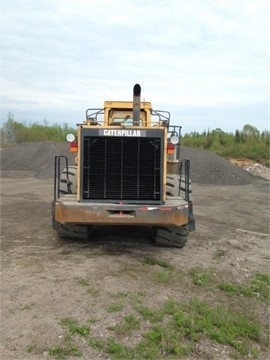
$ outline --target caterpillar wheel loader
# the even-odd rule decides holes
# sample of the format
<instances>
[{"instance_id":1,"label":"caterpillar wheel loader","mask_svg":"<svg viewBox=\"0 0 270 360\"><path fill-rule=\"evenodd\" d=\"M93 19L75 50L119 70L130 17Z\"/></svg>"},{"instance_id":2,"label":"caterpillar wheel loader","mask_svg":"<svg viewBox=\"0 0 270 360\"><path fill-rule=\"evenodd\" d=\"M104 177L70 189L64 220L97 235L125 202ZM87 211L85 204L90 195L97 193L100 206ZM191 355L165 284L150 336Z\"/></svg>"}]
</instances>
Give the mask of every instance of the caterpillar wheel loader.
<instances>
[{"instance_id":1,"label":"caterpillar wheel loader","mask_svg":"<svg viewBox=\"0 0 270 360\"><path fill-rule=\"evenodd\" d=\"M133 89L133 101L105 101L103 109L87 109L85 122L77 125L77 136L70 134L66 137L70 144L70 151L76 153L75 164L69 165L67 156L55 156L54 193L54 198L52 206L52 219L53 227L58 233L60 237L79 238L89 238L90 230L96 226L138 226L151 227L154 243L161 246L182 247L186 244L189 233L195 229L195 221L193 216L192 193L190 177L190 161L186 159L180 161L180 146L181 126L170 125L170 113L166 111L153 110L150 102L141 101L141 86L137 83Z\"/></svg>"}]
</instances>

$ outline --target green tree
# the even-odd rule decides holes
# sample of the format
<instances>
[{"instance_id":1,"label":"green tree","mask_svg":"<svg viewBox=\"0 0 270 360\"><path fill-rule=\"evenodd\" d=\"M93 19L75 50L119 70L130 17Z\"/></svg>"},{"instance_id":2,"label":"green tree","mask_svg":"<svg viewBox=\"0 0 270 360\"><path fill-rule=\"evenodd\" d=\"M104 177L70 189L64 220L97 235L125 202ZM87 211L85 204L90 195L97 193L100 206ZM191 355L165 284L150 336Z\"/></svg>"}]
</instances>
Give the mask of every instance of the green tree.
<instances>
[{"instance_id":1,"label":"green tree","mask_svg":"<svg viewBox=\"0 0 270 360\"><path fill-rule=\"evenodd\" d=\"M4 144L8 143L13 144L21 142L23 142L26 140L25 135L26 137L25 125L14 120L14 116L12 113L8 113L8 117L7 121L3 124L2 133L2 141Z\"/></svg>"},{"instance_id":2,"label":"green tree","mask_svg":"<svg viewBox=\"0 0 270 360\"><path fill-rule=\"evenodd\" d=\"M255 127L251 125L247 124L243 127L242 133L243 133L245 137L249 138L256 137L254 138L258 138L260 137L260 133L258 129Z\"/></svg>"}]
</instances>

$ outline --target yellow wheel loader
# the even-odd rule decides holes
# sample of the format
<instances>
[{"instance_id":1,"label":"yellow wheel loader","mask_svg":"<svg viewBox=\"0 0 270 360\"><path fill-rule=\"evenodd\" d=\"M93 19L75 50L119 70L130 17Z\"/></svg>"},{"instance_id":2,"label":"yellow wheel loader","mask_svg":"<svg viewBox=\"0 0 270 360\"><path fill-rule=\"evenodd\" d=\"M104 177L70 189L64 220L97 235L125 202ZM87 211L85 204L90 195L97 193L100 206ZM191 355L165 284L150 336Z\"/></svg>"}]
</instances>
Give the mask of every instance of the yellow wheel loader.
<instances>
[{"instance_id":1,"label":"yellow wheel loader","mask_svg":"<svg viewBox=\"0 0 270 360\"><path fill-rule=\"evenodd\" d=\"M78 124L77 136L70 134L67 137L72 152L77 152L75 164L69 165L67 156L55 156L54 197L52 208L53 228L58 231L59 237L89 237L89 230L96 226L133 226L152 227L154 244L163 246L182 247L186 244L189 232L195 230L195 221L193 216L192 195L190 176L190 161L186 159L180 161L180 146L181 126L170 125L170 113L166 111L153 110L150 102L141 101L141 86L137 83L133 89L133 101L105 101L103 109L87 109L85 122Z\"/></svg>"}]
</instances>

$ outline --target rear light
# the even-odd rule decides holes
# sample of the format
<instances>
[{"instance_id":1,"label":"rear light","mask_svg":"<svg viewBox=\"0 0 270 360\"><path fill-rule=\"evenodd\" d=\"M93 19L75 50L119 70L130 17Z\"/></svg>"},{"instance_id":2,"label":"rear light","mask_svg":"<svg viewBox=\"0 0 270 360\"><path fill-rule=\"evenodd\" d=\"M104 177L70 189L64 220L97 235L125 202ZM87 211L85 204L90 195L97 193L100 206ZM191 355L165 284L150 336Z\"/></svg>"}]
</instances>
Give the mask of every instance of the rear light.
<instances>
[{"instance_id":1,"label":"rear light","mask_svg":"<svg viewBox=\"0 0 270 360\"><path fill-rule=\"evenodd\" d=\"M175 146L173 144L169 143L167 145L167 154L169 155L173 155L175 151Z\"/></svg>"},{"instance_id":2,"label":"rear light","mask_svg":"<svg viewBox=\"0 0 270 360\"><path fill-rule=\"evenodd\" d=\"M73 153L79 152L78 151L78 145L77 141L74 141L69 143L70 148L70 152Z\"/></svg>"}]
</instances>

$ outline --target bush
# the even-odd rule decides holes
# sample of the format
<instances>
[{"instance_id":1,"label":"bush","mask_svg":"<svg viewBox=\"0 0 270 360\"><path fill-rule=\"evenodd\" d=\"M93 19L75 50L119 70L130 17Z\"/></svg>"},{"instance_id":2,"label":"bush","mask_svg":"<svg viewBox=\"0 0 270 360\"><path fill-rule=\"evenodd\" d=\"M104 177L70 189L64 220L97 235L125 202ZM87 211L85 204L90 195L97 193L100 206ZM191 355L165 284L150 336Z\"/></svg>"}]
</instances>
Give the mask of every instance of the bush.
<instances>
[{"instance_id":1,"label":"bush","mask_svg":"<svg viewBox=\"0 0 270 360\"><path fill-rule=\"evenodd\" d=\"M235 134L223 132L221 129L216 129L212 131L204 132L201 134L194 132L185 135L182 139L181 144L190 147L197 147L209 150L217 154L226 158L246 158L267 164L269 163L269 154L270 132L266 130L260 133L257 128L247 124L243 127L242 131L236 130Z\"/></svg>"},{"instance_id":2,"label":"bush","mask_svg":"<svg viewBox=\"0 0 270 360\"><path fill-rule=\"evenodd\" d=\"M58 124L54 124L49 126L45 119L43 124L35 123L28 125L18 122L14 120L14 115L9 112L7 121L3 125L1 129L1 146L5 145L26 142L51 141L58 142L65 141L66 136L69 132L75 134L76 130L67 126L69 125L65 123L62 126Z\"/></svg>"}]
</instances>

